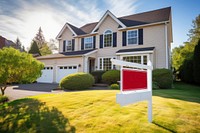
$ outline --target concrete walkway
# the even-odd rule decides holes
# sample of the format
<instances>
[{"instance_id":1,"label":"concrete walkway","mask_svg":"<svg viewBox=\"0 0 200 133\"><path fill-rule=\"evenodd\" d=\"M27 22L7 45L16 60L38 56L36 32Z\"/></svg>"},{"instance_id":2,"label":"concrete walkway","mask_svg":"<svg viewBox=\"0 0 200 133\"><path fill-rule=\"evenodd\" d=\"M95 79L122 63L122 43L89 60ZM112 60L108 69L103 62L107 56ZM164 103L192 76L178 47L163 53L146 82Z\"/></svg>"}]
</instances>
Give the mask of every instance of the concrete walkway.
<instances>
[{"instance_id":1,"label":"concrete walkway","mask_svg":"<svg viewBox=\"0 0 200 133\"><path fill-rule=\"evenodd\" d=\"M7 89L5 91L5 95L8 96L10 102L11 101L18 99L23 98L30 96L39 95L39 94L52 93L51 90L56 88L59 85L57 84L52 84L38 83L34 83L32 84L23 84L15 85L7 87Z\"/></svg>"}]
</instances>

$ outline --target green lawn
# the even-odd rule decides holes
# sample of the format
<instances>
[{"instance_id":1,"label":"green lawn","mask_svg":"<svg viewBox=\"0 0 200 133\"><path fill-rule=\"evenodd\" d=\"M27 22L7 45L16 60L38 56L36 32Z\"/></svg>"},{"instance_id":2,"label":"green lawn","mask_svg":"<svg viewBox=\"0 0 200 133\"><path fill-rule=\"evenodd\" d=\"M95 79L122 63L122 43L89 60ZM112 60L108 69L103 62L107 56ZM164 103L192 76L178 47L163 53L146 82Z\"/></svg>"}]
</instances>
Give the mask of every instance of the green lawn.
<instances>
[{"instance_id":1,"label":"green lawn","mask_svg":"<svg viewBox=\"0 0 200 133\"><path fill-rule=\"evenodd\" d=\"M100 90L96 91L91 91L69 92L57 94L49 94L41 95L19 100L0 106L0 132L20 132L18 133L28 132L32 133L37 132L49 133L64 132L83 132L87 133L94 132L100 132L104 133L109 132L171 132L200 132L200 87L193 86L181 83L175 83L174 89L162 90L153 90L153 123L148 123L147 116L147 102L141 102L124 107L120 107L115 101L116 95L119 91L113 90L104 91Z\"/></svg>"}]
</instances>

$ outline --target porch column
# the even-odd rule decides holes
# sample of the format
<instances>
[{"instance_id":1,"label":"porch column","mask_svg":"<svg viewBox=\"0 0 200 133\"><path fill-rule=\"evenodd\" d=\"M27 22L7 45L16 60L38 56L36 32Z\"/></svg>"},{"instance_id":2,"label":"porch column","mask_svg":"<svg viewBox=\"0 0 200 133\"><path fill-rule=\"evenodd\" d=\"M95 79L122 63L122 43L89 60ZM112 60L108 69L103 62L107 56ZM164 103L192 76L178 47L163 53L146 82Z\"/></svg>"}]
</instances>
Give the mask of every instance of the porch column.
<instances>
[{"instance_id":1,"label":"porch column","mask_svg":"<svg viewBox=\"0 0 200 133\"><path fill-rule=\"evenodd\" d=\"M85 57L84 60L84 72L87 73L88 73L88 57Z\"/></svg>"}]
</instances>

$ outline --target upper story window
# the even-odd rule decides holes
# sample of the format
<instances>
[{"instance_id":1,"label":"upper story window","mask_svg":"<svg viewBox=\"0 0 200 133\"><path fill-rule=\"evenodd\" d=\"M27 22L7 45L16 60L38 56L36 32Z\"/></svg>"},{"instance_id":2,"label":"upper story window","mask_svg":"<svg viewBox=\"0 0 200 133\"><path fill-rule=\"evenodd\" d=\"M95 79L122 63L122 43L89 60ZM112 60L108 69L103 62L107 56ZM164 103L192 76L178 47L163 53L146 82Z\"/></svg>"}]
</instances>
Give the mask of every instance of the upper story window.
<instances>
[{"instance_id":1,"label":"upper story window","mask_svg":"<svg viewBox=\"0 0 200 133\"><path fill-rule=\"evenodd\" d=\"M71 40L67 41L66 39L66 51L72 51L72 41Z\"/></svg>"},{"instance_id":2,"label":"upper story window","mask_svg":"<svg viewBox=\"0 0 200 133\"><path fill-rule=\"evenodd\" d=\"M111 47L113 42L112 41L112 31L110 30L106 30L104 33L104 47Z\"/></svg>"},{"instance_id":3,"label":"upper story window","mask_svg":"<svg viewBox=\"0 0 200 133\"><path fill-rule=\"evenodd\" d=\"M128 45L134 44L138 44L138 30L130 30L128 31L127 32L127 41Z\"/></svg>"},{"instance_id":4,"label":"upper story window","mask_svg":"<svg viewBox=\"0 0 200 133\"><path fill-rule=\"evenodd\" d=\"M85 38L84 39L84 49L88 50L86 49L92 49L93 47L93 37L87 37Z\"/></svg>"}]
</instances>

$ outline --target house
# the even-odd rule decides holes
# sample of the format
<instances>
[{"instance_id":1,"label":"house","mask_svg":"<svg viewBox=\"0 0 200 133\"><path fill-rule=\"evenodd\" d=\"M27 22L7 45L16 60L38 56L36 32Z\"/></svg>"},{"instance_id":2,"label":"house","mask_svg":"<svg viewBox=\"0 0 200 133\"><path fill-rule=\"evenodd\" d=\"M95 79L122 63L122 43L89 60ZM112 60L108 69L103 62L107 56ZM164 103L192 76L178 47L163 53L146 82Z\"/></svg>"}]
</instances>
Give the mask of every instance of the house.
<instances>
[{"instance_id":1,"label":"house","mask_svg":"<svg viewBox=\"0 0 200 133\"><path fill-rule=\"evenodd\" d=\"M0 49L4 47L11 47L9 46L14 47L15 47L16 44L12 41L5 38L0 35Z\"/></svg>"},{"instance_id":2,"label":"house","mask_svg":"<svg viewBox=\"0 0 200 133\"><path fill-rule=\"evenodd\" d=\"M89 72L97 70L109 70L115 68L111 63L110 59L113 58L144 64L147 64L147 60L151 60L154 68L165 68L170 69L171 65L170 52L172 40L172 30L171 7L160 9L127 16L120 17L118 18L108 10L98 22L90 23L83 26L79 28L69 23L66 23L59 33L56 38L59 42L59 53L45 56L38 57L36 58L45 64L42 76L38 80L38 82L58 82L65 76L72 73L79 72Z\"/></svg>"}]
</instances>

